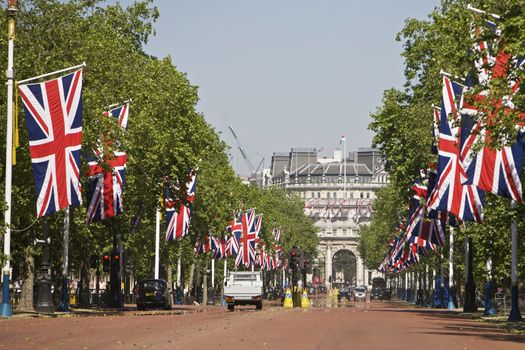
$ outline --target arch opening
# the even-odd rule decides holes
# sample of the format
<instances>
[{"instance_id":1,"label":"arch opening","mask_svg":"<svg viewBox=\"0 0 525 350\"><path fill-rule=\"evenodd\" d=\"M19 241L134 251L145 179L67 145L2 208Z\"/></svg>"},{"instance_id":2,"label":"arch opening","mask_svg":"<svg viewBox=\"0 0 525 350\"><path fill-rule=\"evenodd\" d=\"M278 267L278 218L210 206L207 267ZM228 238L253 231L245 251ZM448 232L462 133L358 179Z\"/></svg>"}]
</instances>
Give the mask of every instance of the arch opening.
<instances>
[{"instance_id":1,"label":"arch opening","mask_svg":"<svg viewBox=\"0 0 525 350\"><path fill-rule=\"evenodd\" d=\"M343 249L336 252L333 257L332 262L332 279L334 283L344 285L355 285L357 276L357 259L354 253L347 249Z\"/></svg>"}]
</instances>

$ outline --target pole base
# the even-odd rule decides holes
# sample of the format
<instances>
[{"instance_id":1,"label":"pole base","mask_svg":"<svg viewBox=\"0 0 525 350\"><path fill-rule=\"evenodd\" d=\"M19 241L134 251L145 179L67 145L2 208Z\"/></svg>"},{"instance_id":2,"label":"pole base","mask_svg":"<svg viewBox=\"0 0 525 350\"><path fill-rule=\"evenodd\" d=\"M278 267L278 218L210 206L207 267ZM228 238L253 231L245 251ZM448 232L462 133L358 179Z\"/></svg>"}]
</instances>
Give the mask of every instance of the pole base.
<instances>
[{"instance_id":1,"label":"pole base","mask_svg":"<svg viewBox=\"0 0 525 350\"><path fill-rule=\"evenodd\" d=\"M0 318L11 318L13 315L10 304L8 303L3 303L0 310Z\"/></svg>"},{"instance_id":2,"label":"pole base","mask_svg":"<svg viewBox=\"0 0 525 350\"><path fill-rule=\"evenodd\" d=\"M496 310L493 308L491 307L484 310L484 316L494 316L496 314Z\"/></svg>"},{"instance_id":3,"label":"pole base","mask_svg":"<svg viewBox=\"0 0 525 350\"><path fill-rule=\"evenodd\" d=\"M69 302L68 281L68 277L63 277L62 280L61 301L57 308L57 311L62 312L68 312L70 311L69 306Z\"/></svg>"},{"instance_id":4,"label":"pole base","mask_svg":"<svg viewBox=\"0 0 525 350\"><path fill-rule=\"evenodd\" d=\"M522 317L519 309L518 300L518 286L514 284L511 288L511 308L510 313L508 318L508 322L520 322L522 321Z\"/></svg>"}]
</instances>

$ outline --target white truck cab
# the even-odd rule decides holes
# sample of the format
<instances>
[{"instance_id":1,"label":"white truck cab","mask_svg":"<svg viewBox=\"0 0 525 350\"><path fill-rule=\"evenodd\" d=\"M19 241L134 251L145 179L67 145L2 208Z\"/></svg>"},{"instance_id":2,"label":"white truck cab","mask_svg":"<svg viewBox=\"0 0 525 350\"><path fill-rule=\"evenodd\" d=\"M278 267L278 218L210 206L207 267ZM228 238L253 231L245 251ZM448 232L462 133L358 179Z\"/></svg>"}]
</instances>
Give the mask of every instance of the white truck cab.
<instances>
[{"instance_id":1,"label":"white truck cab","mask_svg":"<svg viewBox=\"0 0 525 350\"><path fill-rule=\"evenodd\" d=\"M232 271L227 276L224 288L224 298L228 306L228 310L234 311L234 305L255 305L257 309L262 309L262 305L263 285L261 272L257 271L252 272L250 271L241 271L243 272Z\"/></svg>"}]
</instances>

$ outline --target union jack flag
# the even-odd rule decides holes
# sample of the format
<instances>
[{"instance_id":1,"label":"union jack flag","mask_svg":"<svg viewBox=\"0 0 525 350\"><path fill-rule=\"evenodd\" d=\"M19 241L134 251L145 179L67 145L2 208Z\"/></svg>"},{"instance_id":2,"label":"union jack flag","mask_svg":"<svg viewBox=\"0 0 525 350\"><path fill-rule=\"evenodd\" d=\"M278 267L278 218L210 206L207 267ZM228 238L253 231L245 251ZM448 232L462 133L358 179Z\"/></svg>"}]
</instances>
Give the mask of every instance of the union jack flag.
<instances>
[{"instance_id":1,"label":"union jack flag","mask_svg":"<svg viewBox=\"0 0 525 350\"><path fill-rule=\"evenodd\" d=\"M105 116L110 116L117 119L119 123L120 126L125 129L127 128L128 119L129 115L129 102L126 102L126 103L122 105L112 109L104 113Z\"/></svg>"},{"instance_id":2,"label":"union jack flag","mask_svg":"<svg viewBox=\"0 0 525 350\"><path fill-rule=\"evenodd\" d=\"M212 237L211 240L211 244L212 258L217 259L223 259L227 257L227 242L225 238L218 238Z\"/></svg>"},{"instance_id":3,"label":"union jack flag","mask_svg":"<svg viewBox=\"0 0 525 350\"><path fill-rule=\"evenodd\" d=\"M464 183L474 185L485 191L509 198L519 203L523 200L520 176L523 168L523 157L525 145L523 141L523 133L519 133L516 142L510 146L505 146L498 150L485 147L476 153L471 147L479 140L490 141L490 134L481 117L475 125L471 117L479 113L487 114L486 125L494 124L494 117L503 108L510 110L514 107L512 103L512 96L517 92L519 85L518 80L507 77L507 71L510 66L512 59L511 55L501 50L494 57L491 53L491 47L484 40L474 46L479 55L479 59L475 61L478 72L479 82L485 86L493 79L507 79L511 88L511 95L499 100L490 101L494 110L490 111L477 107L476 104L487 100L487 90L477 95L472 96L472 101L465 99L462 110L463 118L467 121L462 124L462 151L461 155L467 178ZM514 65L517 69L524 61L514 60Z\"/></svg>"},{"instance_id":4,"label":"union jack flag","mask_svg":"<svg viewBox=\"0 0 525 350\"><path fill-rule=\"evenodd\" d=\"M89 179L88 206L86 222L88 224L115 216L123 212L123 189L125 181L127 156L125 152L114 152L114 158L107 162L110 170L106 170L100 165L98 161L93 161L89 162L90 171L89 172Z\"/></svg>"},{"instance_id":5,"label":"union jack flag","mask_svg":"<svg viewBox=\"0 0 525 350\"><path fill-rule=\"evenodd\" d=\"M482 215L484 192L471 185L463 185L466 175L462 166L460 155L460 129L458 125L458 102L457 100L461 98L463 90L462 86L453 82L447 77L443 77L443 96L439 128L438 160L437 179L435 187L429 198L428 203L429 208L435 210L447 211L453 214L458 218L465 221L471 221L482 222L483 217Z\"/></svg>"},{"instance_id":6,"label":"union jack flag","mask_svg":"<svg viewBox=\"0 0 525 350\"><path fill-rule=\"evenodd\" d=\"M255 250L256 248L255 243L257 238L257 234L253 229L258 225L255 222L255 217L256 217L254 209L251 209L242 215L242 234L240 238L239 245L239 250L235 262L237 267L242 264L247 267L255 261Z\"/></svg>"},{"instance_id":7,"label":"union jack flag","mask_svg":"<svg viewBox=\"0 0 525 350\"><path fill-rule=\"evenodd\" d=\"M192 206L195 196L197 176L195 172L192 172L189 182L187 184L186 203L181 203L176 209L176 202L171 199L167 199L165 202L167 222L166 241L174 240L188 235L192 211Z\"/></svg>"},{"instance_id":8,"label":"union jack flag","mask_svg":"<svg viewBox=\"0 0 525 350\"><path fill-rule=\"evenodd\" d=\"M26 123L28 130L30 150L37 196L37 217L48 215L72 205L80 205L82 201L81 194L81 185L79 180L80 170L80 156L82 136L82 70L78 70L70 74L41 83L20 85L19 90L24 106Z\"/></svg>"},{"instance_id":9,"label":"union jack flag","mask_svg":"<svg viewBox=\"0 0 525 350\"><path fill-rule=\"evenodd\" d=\"M275 253L274 257L275 267L276 269L282 267L284 262L282 258L282 247L279 245L275 245Z\"/></svg>"},{"instance_id":10,"label":"union jack flag","mask_svg":"<svg viewBox=\"0 0 525 350\"><path fill-rule=\"evenodd\" d=\"M228 231L232 234L227 237L227 246L226 248L228 256L233 256L238 254L240 241L242 234L242 221L239 221L236 214L234 212L234 218L227 227L227 231Z\"/></svg>"},{"instance_id":11,"label":"union jack flag","mask_svg":"<svg viewBox=\"0 0 525 350\"><path fill-rule=\"evenodd\" d=\"M275 242L279 242L280 240L280 236L281 232L280 228L276 228L273 230L273 234Z\"/></svg>"},{"instance_id":12,"label":"union jack flag","mask_svg":"<svg viewBox=\"0 0 525 350\"><path fill-rule=\"evenodd\" d=\"M204 254L211 251L212 240L211 239L209 235L210 234L206 234L204 238L201 240L197 240L195 248L195 255Z\"/></svg>"}]
</instances>

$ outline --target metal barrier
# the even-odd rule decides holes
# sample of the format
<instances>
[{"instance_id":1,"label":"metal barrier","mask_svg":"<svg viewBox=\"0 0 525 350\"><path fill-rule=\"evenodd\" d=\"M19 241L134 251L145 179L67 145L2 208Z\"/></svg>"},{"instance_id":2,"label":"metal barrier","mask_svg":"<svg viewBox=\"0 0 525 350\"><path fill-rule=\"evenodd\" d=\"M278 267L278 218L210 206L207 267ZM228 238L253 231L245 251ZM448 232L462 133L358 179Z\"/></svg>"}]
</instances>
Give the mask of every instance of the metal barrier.
<instances>
[{"instance_id":1,"label":"metal barrier","mask_svg":"<svg viewBox=\"0 0 525 350\"><path fill-rule=\"evenodd\" d=\"M508 293L496 293L494 299L494 306L497 310L501 312L506 313L510 312L511 306L511 294L510 292ZM525 294L521 293L523 294L518 294L518 302L519 308L521 312L525 312Z\"/></svg>"}]
</instances>

